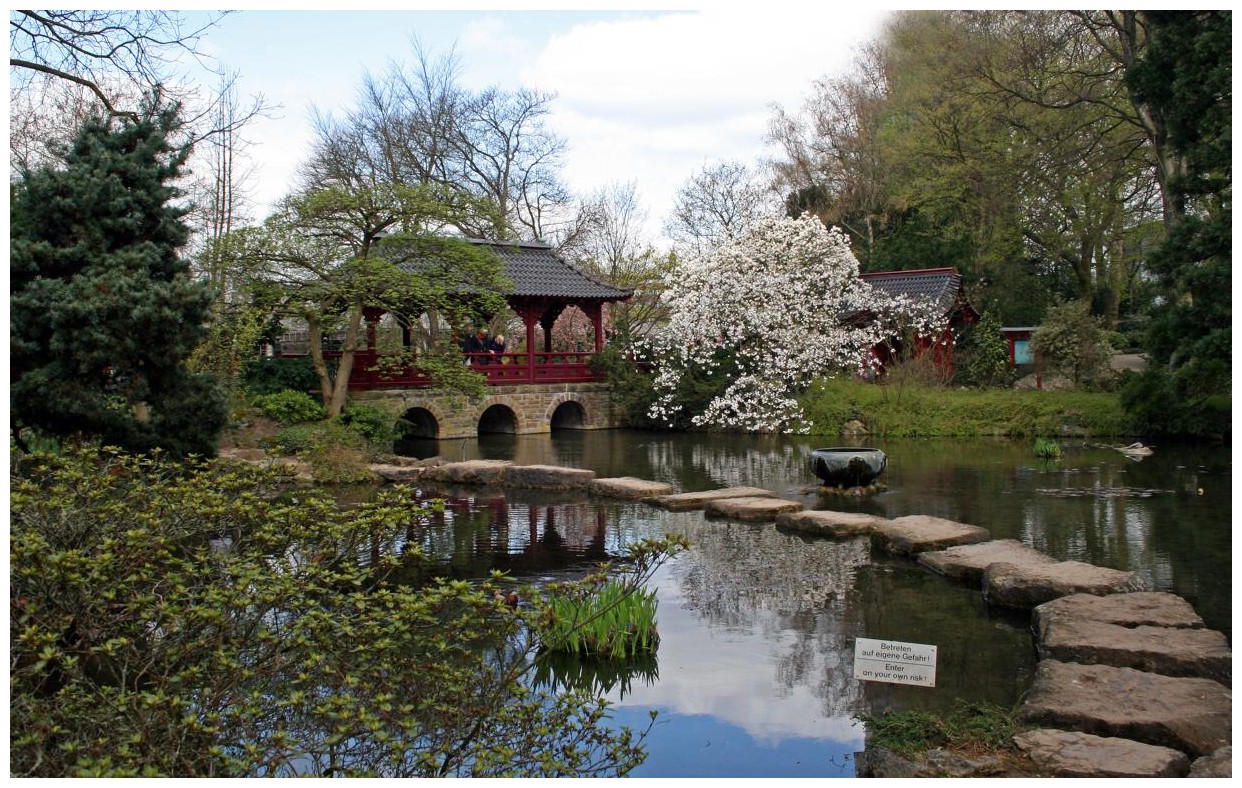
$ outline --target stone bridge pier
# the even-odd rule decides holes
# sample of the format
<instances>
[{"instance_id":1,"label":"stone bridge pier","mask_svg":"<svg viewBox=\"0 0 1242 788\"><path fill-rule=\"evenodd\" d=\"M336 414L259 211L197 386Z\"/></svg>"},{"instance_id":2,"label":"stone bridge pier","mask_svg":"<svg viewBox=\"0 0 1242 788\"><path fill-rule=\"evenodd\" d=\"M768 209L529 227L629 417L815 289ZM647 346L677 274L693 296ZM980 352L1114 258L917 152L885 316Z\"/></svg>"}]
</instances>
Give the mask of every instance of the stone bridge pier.
<instances>
[{"instance_id":1,"label":"stone bridge pier","mask_svg":"<svg viewBox=\"0 0 1242 788\"><path fill-rule=\"evenodd\" d=\"M490 386L482 399L475 402L462 397L428 389L392 389L355 392L351 396L354 401L385 409L392 414L400 433L407 439L437 439L472 438L482 434L530 434L547 433L555 429L606 429L620 426L610 402L608 384L596 382L531 385Z\"/></svg>"}]
</instances>

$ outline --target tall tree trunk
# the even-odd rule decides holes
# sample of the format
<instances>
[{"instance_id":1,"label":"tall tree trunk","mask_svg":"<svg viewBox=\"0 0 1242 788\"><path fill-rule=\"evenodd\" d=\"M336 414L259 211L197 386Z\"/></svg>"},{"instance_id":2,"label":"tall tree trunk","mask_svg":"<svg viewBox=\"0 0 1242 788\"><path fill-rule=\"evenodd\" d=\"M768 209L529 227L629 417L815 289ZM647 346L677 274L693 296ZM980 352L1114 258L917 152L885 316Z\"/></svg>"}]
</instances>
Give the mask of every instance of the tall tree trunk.
<instances>
[{"instance_id":1,"label":"tall tree trunk","mask_svg":"<svg viewBox=\"0 0 1242 788\"><path fill-rule=\"evenodd\" d=\"M337 371L330 398L324 400L328 418L339 416L343 411L348 395L348 385L352 371L363 315L363 305L361 301L355 301L351 306L345 337L339 359Z\"/></svg>"},{"instance_id":2,"label":"tall tree trunk","mask_svg":"<svg viewBox=\"0 0 1242 788\"><path fill-rule=\"evenodd\" d=\"M323 355L323 341L322 326L317 316L309 315L306 318L308 326L308 348L313 367L320 381L320 391L322 401L326 409L331 400L334 388L332 379Z\"/></svg>"}]
</instances>

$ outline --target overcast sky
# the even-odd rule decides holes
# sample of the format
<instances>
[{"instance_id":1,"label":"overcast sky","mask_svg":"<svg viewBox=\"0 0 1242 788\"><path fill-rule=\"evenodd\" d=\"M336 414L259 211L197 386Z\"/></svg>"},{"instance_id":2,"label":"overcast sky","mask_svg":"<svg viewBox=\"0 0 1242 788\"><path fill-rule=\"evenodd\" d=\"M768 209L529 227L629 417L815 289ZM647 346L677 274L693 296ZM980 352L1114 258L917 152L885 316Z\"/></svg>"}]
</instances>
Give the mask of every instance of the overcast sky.
<instances>
[{"instance_id":1,"label":"overcast sky","mask_svg":"<svg viewBox=\"0 0 1242 788\"><path fill-rule=\"evenodd\" d=\"M310 108L340 113L352 106L364 73L382 74L391 60L411 61L413 36L435 57L456 48L465 87L529 87L556 94L549 125L569 143L563 176L575 194L585 195L610 184L634 181L654 242L679 186L706 165L729 159L753 165L765 155L764 139L773 104L797 110L818 78L847 70L859 46L877 35L884 10L802 8L783 2L735 4L728 10L548 11L244 11L227 17L204 39L204 48L241 76L240 89L281 105L278 119L258 121L248 133L259 168L254 197L266 207L290 189L292 171L305 156L311 139Z\"/></svg>"}]
</instances>

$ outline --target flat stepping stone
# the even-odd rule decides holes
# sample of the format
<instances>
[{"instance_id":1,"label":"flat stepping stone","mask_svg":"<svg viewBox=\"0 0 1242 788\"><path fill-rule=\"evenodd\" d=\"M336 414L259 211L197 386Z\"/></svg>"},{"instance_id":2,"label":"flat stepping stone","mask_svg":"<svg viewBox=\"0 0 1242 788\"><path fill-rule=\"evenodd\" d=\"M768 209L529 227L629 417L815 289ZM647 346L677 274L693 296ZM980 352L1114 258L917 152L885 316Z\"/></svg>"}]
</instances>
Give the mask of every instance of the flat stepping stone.
<instances>
[{"instance_id":1,"label":"flat stepping stone","mask_svg":"<svg viewBox=\"0 0 1242 788\"><path fill-rule=\"evenodd\" d=\"M1056 563L1055 559L1016 540L1005 539L952 547L939 551L921 553L917 559L919 563L947 577L978 583L982 582L984 572L992 563L1009 563L1019 565Z\"/></svg>"},{"instance_id":2,"label":"flat stepping stone","mask_svg":"<svg viewBox=\"0 0 1242 788\"><path fill-rule=\"evenodd\" d=\"M1101 596L1089 594L1075 594L1058 598L1040 605L1033 610L1033 626L1038 637L1043 638L1042 631L1053 622L1063 619L1093 621L1128 627L1148 626L1163 627L1200 628L1205 626L1203 620L1184 598L1168 592L1145 591Z\"/></svg>"},{"instance_id":3,"label":"flat stepping stone","mask_svg":"<svg viewBox=\"0 0 1242 788\"><path fill-rule=\"evenodd\" d=\"M709 501L727 498L740 497L775 497L772 492L760 488L750 487L733 487L704 491L658 496L648 499L650 503L674 511L680 511L704 508Z\"/></svg>"},{"instance_id":4,"label":"flat stepping stone","mask_svg":"<svg viewBox=\"0 0 1242 788\"><path fill-rule=\"evenodd\" d=\"M1014 744L1025 753L1040 772L1060 777L1091 778L1111 778L1120 777L1153 778L1184 777L1189 769L1189 760L1185 754L1177 750L1115 737L1102 737L1085 733L1046 729L1039 729L1024 732L1013 737Z\"/></svg>"},{"instance_id":5,"label":"flat stepping stone","mask_svg":"<svg viewBox=\"0 0 1242 788\"><path fill-rule=\"evenodd\" d=\"M504 470L503 483L509 486L540 489L582 489L587 487L595 477L595 472L590 470L548 465L509 465Z\"/></svg>"},{"instance_id":6,"label":"flat stepping stone","mask_svg":"<svg viewBox=\"0 0 1242 788\"><path fill-rule=\"evenodd\" d=\"M769 496L733 497L713 500L706 503L703 509L706 515L722 517L750 522L765 522L774 520L781 513L797 511L802 508L802 503Z\"/></svg>"},{"instance_id":7,"label":"flat stepping stone","mask_svg":"<svg viewBox=\"0 0 1242 788\"><path fill-rule=\"evenodd\" d=\"M633 477L613 477L615 478L594 479L589 485L589 492L598 496L637 500L658 496L672 495L673 488L671 484L640 479Z\"/></svg>"},{"instance_id":8,"label":"flat stepping stone","mask_svg":"<svg viewBox=\"0 0 1242 788\"><path fill-rule=\"evenodd\" d=\"M1188 776L1194 778L1232 778L1232 748L1230 744L1209 755L1198 758L1192 762Z\"/></svg>"},{"instance_id":9,"label":"flat stepping stone","mask_svg":"<svg viewBox=\"0 0 1242 788\"><path fill-rule=\"evenodd\" d=\"M814 535L838 538L870 533L880 523L888 522L885 518L859 513L816 510L780 513L775 520L778 527Z\"/></svg>"},{"instance_id":10,"label":"flat stepping stone","mask_svg":"<svg viewBox=\"0 0 1242 788\"><path fill-rule=\"evenodd\" d=\"M490 485L502 483L507 469L512 466L512 461L488 460L469 460L459 462L447 463L437 466L423 469L422 479L440 482L474 485Z\"/></svg>"},{"instance_id":11,"label":"flat stepping stone","mask_svg":"<svg viewBox=\"0 0 1242 788\"><path fill-rule=\"evenodd\" d=\"M1001 606L1022 609L1030 609L1059 597L1082 593L1097 595L1115 594L1149 590L1147 582L1138 573L1112 569L1075 561L1064 561L1045 564L1027 564L993 563L985 570L982 583L984 597L990 603Z\"/></svg>"},{"instance_id":12,"label":"flat stepping stone","mask_svg":"<svg viewBox=\"0 0 1242 788\"><path fill-rule=\"evenodd\" d=\"M1133 668L1169 676L1189 676L1207 678L1231 687L1232 656L1229 641L1222 632L1201 628L1188 628L1144 626L1130 627L1096 621L1058 617L1038 629L1037 648L1040 657L1062 661Z\"/></svg>"},{"instance_id":13,"label":"flat stepping stone","mask_svg":"<svg viewBox=\"0 0 1242 788\"><path fill-rule=\"evenodd\" d=\"M422 476L423 468L409 465L382 463L373 463L368 466L372 473L387 481L396 482L410 482L419 480Z\"/></svg>"},{"instance_id":14,"label":"flat stepping stone","mask_svg":"<svg viewBox=\"0 0 1242 788\"><path fill-rule=\"evenodd\" d=\"M1027 721L1046 727L1084 732L1106 737L1119 737L1179 750L1195 757L1210 754L1231 743L1232 702L1230 689L1211 679L1174 677L1127 668L1041 660L1037 666L1033 683L1020 712Z\"/></svg>"},{"instance_id":15,"label":"flat stepping stone","mask_svg":"<svg viewBox=\"0 0 1242 788\"><path fill-rule=\"evenodd\" d=\"M953 546L978 543L990 540L990 532L984 528L926 515L913 515L897 518L877 524L872 534L888 552L902 555L913 555L927 551L940 550Z\"/></svg>"}]
</instances>

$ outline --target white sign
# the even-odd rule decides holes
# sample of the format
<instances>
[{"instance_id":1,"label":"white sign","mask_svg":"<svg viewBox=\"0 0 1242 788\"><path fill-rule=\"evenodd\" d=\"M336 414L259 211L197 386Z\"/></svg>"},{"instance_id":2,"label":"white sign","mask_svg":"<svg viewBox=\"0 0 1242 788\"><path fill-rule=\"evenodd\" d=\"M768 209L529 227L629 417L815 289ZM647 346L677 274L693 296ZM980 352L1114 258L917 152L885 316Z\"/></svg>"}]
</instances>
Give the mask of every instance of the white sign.
<instances>
[{"instance_id":1,"label":"white sign","mask_svg":"<svg viewBox=\"0 0 1242 788\"><path fill-rule=\"evenodd\" d=\"M854 661L854 678L860 680L935 687L937 646L864 638L856 638Z\"/></svg>"}]
</instances>

